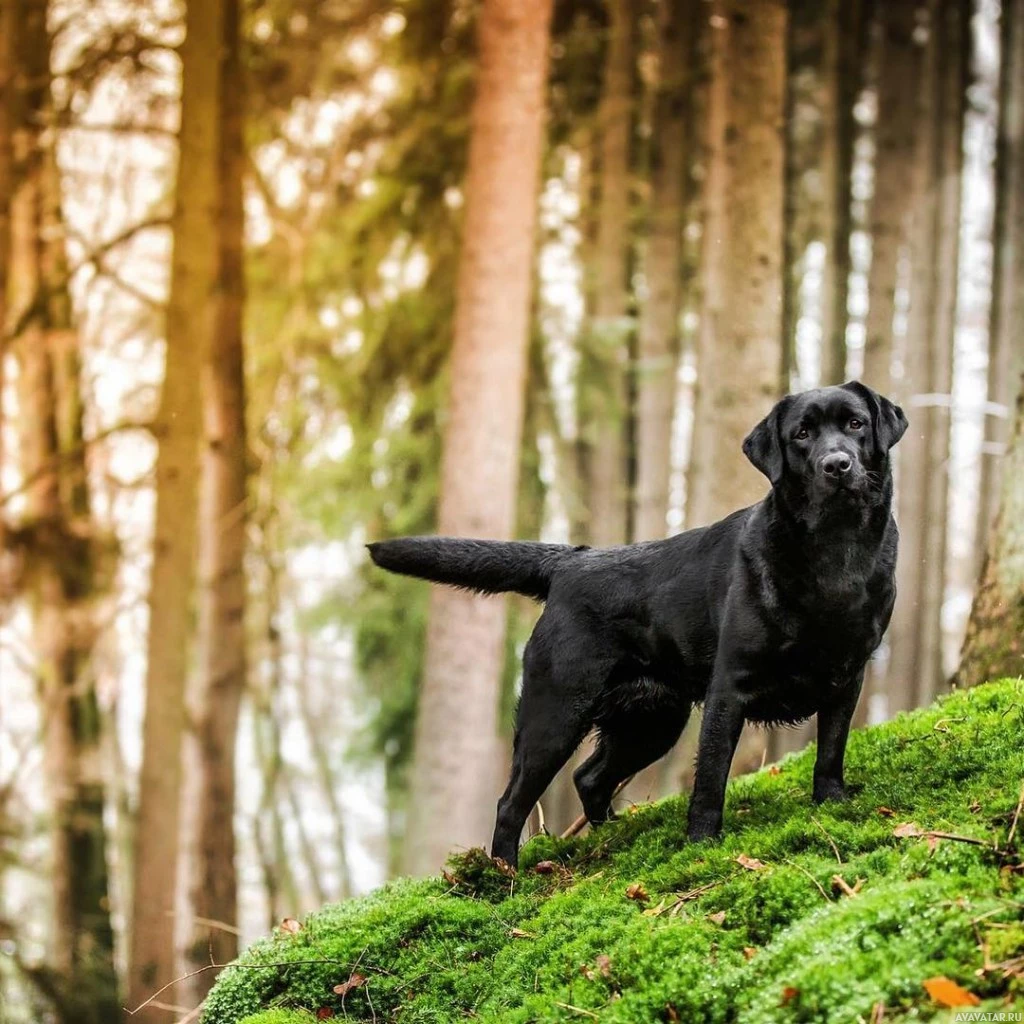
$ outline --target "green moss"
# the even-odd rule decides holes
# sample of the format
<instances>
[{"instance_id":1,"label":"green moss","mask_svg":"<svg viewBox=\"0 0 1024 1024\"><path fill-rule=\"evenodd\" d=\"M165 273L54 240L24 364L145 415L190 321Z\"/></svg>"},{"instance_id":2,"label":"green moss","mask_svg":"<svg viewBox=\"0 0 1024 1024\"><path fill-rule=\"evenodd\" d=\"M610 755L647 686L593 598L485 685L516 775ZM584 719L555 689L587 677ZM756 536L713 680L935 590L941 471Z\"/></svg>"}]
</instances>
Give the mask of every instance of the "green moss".
<instances>
[{"instance_id":1,"label":"green moss","mask_svg":"<svg viewBox=\"0 0 1024 1024\"><path fill-rule=\"evenodd\" d=\"M443 879L396 882L366 897L311 914L298 934L278 934L257 944L221 976L207 1003L204 1024L296 1024L309 1020L298 1011L353 1020L550 1022L594 1019L616 1024L669 1020L738 1024L867 1020L880 1002L888 1020L952 1020L925 992L922 981L942 974L978 995L983 1010L1024 1004L1022 974L983 968L1024 955L1023 821L1009 849L1008 837L1024 774L1024 681L1018 679L953 694L932 707L853 735L847 760L852 800L816 807L809 801L813 749L730 785L722 842L685 843L686 798L662 800L569 842L540 836L525 847L519 877L510 878L477 852L453 860ZM894 835L898 825L907 823L979 842ZM736 860L741 854L762 863L752 870ZM646 899L627 898L632 884L641 886ZM352 980L344 997L333 989Z\"/></svg>"}]
</instances>

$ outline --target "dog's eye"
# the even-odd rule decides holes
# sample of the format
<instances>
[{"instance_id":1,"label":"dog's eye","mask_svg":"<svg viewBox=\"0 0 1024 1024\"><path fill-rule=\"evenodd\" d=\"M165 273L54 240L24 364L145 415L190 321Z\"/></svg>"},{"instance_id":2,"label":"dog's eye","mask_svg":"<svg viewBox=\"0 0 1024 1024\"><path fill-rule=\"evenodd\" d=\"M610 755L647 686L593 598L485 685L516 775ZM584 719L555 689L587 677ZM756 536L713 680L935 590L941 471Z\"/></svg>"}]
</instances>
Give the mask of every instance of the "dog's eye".
<instances>
[{"instance_id":1,"label":"dog's eye","mask_svg":"<svg viewBox=\"0 0 1024 1024\"><path fill-rule=\"evenodd\" d=\"M805 428L800 428L795 435L796 440L803 440L808 438L809 434L808 430Z\"/></svg>"},{"instance_id":2,"label":"dog's eye","mask_svg":"<svg viewBox=\"0 0 1024 1024\"><path fill-rule=\"evenodd\" d=\"M863 424L859 419L854 418L850 420L848 425L850 430L858 430L862 428Z\"/></svg>"}]
</instances>

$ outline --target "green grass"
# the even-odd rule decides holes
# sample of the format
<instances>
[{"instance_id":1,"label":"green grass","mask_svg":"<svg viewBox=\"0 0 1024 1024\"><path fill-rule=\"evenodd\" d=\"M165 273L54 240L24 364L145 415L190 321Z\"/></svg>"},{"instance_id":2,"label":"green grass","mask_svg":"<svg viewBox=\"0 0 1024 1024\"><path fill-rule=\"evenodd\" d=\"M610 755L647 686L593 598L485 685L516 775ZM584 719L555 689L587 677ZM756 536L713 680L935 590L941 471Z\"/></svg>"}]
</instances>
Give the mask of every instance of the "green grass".
<instances>
[{"instance_id":1,"label":"green grass","mask_svg":"<svg viewBox=\"0 0 1024 1024\"><path fill-rule=\"evenodd\" d=\"M1024 774L1024 682L1017 679L956 693L928 708L852 736L846 774L856 796L847 803L814 807L809 798L813 750L730 784L722 842L685 843L686 798L667 798L570 842L539 836L524 848L518 878L504 877L479 852L452 861L447 879L395 882L373 894L312 913L297 934L278 933L258 943L222 974L207 1003L204 1024L307 1024L318 1019L397 1021L616 1022L678 1021L741 1024L867 1021L880 1002L887 1020L953 1020L953 1011L934 1004L921 982L947 976L983 1001L978 1009L1000 1012L1024 1007L1021 959L1024 954L1024 819L1008 842ZM981 842L896 836L898 826L907 823ZM342 996L332 990L356 975L366 978ZM736 861L741 854L762 862L754 871ZM646 901L626 896L634 884L642 887ZM849 896L833 878L838 875L857 892ZM541 861L555 862L553 870L535 870Z\"/></svg>"}]
</instances>

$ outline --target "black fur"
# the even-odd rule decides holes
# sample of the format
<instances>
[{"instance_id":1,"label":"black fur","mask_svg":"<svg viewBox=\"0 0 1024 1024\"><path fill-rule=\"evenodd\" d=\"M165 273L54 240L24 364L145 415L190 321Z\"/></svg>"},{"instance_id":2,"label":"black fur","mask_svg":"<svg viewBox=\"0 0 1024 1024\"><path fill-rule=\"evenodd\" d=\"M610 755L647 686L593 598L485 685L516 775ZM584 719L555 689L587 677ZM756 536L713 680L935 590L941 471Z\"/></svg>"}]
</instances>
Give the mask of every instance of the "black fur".
<instances>
[{"instance_id":1,"label":"black fur","mask_svg":"<svg viewBox=\"0 0 1024 1024\"><path fill-rule=\"evenodd\" d=\"M391 570L487 593L516 591L548 602L526 648L511 779L499 805L491 853L515 865L521 831L532 806L593 725L599 729L598 748L574 775L584 811L593 823L610 817L612 793L620 782L665 754L676 741L694 704L705 704L687 835L696 841L720 832L726 779L743 722L796 723L817 713L819 740L813 794L815 801L843 798L843 759L850 722L859 696L866 662L880 641L894 607L897 530L891 514L892 482L888 453L907 427L902 409L855 381L784 398L747 438L743 451L773 484L764 500L715 524L663 540L605 549L578 549L558 545L414 538L371 545L373 561Z\"/></svg>"}]
</instances>

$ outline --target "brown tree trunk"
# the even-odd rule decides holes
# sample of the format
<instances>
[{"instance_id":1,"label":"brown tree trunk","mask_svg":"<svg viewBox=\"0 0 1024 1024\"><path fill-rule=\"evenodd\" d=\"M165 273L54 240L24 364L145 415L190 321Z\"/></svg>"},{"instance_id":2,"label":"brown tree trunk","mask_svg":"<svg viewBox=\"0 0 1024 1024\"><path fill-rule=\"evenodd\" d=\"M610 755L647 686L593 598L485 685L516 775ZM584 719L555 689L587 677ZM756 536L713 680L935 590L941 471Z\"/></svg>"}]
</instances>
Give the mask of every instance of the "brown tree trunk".
<instances>
[{"instance_id":1,"label":"brown tree trunk","mask_svg":"<svg viewBox=\"0 0 1024 1024\"><path fill-rule=\"evenodd\" d=\"M987 396L990 407L986 410L984 444L982 456L976 543L979 576L982 568L982 556L987 549L988 533L999 501L1001 472L1005 461L999 456L1009 437L1012 391L1024 361L1024 346L1020 342L1020 330L1024 320L1024 0L1003 0L1001 11L1001 55L994 220L992 296L990 310Z\"/></svg>"},{"instance_id":2,"label":"brown tree trunk","mask_svg":"<svg viewBox=\"0 0 1024 1024\"><path fill-rule=\"evenodd\" d=\"M915 36L922 4L919 0L885 0L877 5L877 29L880 49L877 93L878 117L875 132L874 194L871 202L870 229L872 249L868 283L869 305L867 316L862 380L886 394L892 390L893 333L900 255L908 243L914 197L909 186L910 168L914 165L915 137L920 124L918 102L921 90L922 46Z\"/></svg>"},{"instance_id":3,"label":"brown tree trunk","mask_svg":"<svg viewBox=\"0 0 1024 1024\"><path fill-rule=\"evenodd\" d=\"M1000 475L1000 500L996 519L990 532L984 567L969 619L959 668L954 680L957 686L973 686L996 678L1024 676L1024 372L1020 375L1014 427Z\"/></svg>"},{"instance_id":4,"label":"brown tree trunk","mask_svg":"<svg viewBox=\"0 0 1024 1024\"><path fill-rule=\"evenodd\" d=\"M636 472L634 540L656 539L666 536L671 466L671 447L680 341L679 327L682 286L682 239L686 173L686 154L689 72L696 4L691 0L671 0L662 5L659 47L659 78L654 117L655 161L651 184L649 235L646 259L647 296L639 319L636 391Z\"/></svg>"},{"instance_id":5,"label":"brown tree trunk","mask_svg":"<svg viewBox=\"0 0 1024 1024\"><path fill-rule=\"evenodd\" d=\"M551 0L485 0L480 14L477 94L472 112L463 245L457 290L449 407L442 462L438 525L440 533L507 539L513 531L523 412L537 197L544 110ZM436 586L431 595L424 671L415 737L409 825L405 847L405 871L419 875L437 870L452 847L480 845L488 840L498 786L496 776L498 699L504 659L506 603Z\"/></svg>"},{"instance_id":6,"label":"brown tree trunk","mask_svg":"<svg viewBox=\"0 0 1024 1024\"><path fill-rule=\"evenodd\" d=\"M898 516L901 527L901 549L897 572L899 596L893 619L888 691L893 709L909 708L930 701L941 684L941 612L945 575L949 440L949 395L952 383L953 338L956 314L960 212L960 186L968 13L963 5L933 3L918 115L918 133L913 176L914 232L911 248L912 274L901 399L910 412L911 425L899 451Z\"/></svg>"},{"instance_id":7,"label":"brown tree trunk","mask_svg":"<svg viewBox=\"0 0 1024 1024\"><path fill-rule=\"evenodd\" d=\"M20 532L29 568L23 590L32 614L39 694L42 705L44 770L51 820L50 879L52 920L48 966L56 1020L63 1024L106 1024L119 1014L104 816L106 798L101 747L101 715L90 661L98 629L96 616L113 555L96 532L87 488L81 385L81 352L68 291L61 184L56 155L46 3L22 3L17 12L16 79L23 87L18 111L15 153L21 168L12 205L10 264L10 306L17 327L13 341L19 368L18 428L22 477L29 481Z\"/></svg>"},{"instance_id":8,"label":"brown tree trunk","mask_svg":"<svg viewBox=\"0 0 1024 1024\"><path fill-rule=\"evenodd\" d=\"M237 957L237 895L235 813L235 753L239 713L246 682L246 582L244 566L246 544L248 460L242 319L244 300L244 212L243 208L245 85L240 49L239 0L221 0L217 125L217 209L215 242L218 262L214 301L215 318L211 344L204 352L202 375L203 444L200 461L198 667L194 701L197 800L192 809L190 834L195 843L190 890L193 917L229 927L196 924L187 955L196 968L213 958L221 964ZM203 998L215 978L208 972L193 979L194 999Z\"/></svg>"},{"instance_id":9,"label":"brown tree trunk","mask_svg":"<svg viewBox=\"0 0 1024 1024\"><path fill-rule=\"evenodd\" d=\"M629 357L629 291L630 141L632 122L634 52L634 16L627 0L608 0L609 23L601 98L597 114L599 151L597 229L594 251L592 313L581 356L578 385L582 444L588 503L588 540L595 546L621 544L627 540L629 503L627 437L629 405L626 373Z\"/></svg>"},{"instance_id":10,"label":"brown tree trunk","mask_svg":"<svg viewBox=\"0 0 1024 1024\"><path fill-rule=\"evenodd\" d=\"M175 953L175 911L178 878L185 695L192 635L200 433L200 370L203 352L212 347L216 326L214 299L217 276L217 254L209 238L217 213L218 63L222 17L220 4L195 2L186 5L186 38L181 48L182 68L181 120L175 206L172 221L173 248L166 325L165 368L157 418L156 501L147 644L146 704L143 722L143 751L139 785L129 957L129 1006L136 1006L178 974ZM164 1012L147 1008L136 1018L144 1024L164 1021ZM177 993L173 989L166 997L173 1002Z\"/></svg>"}]
</instances>

